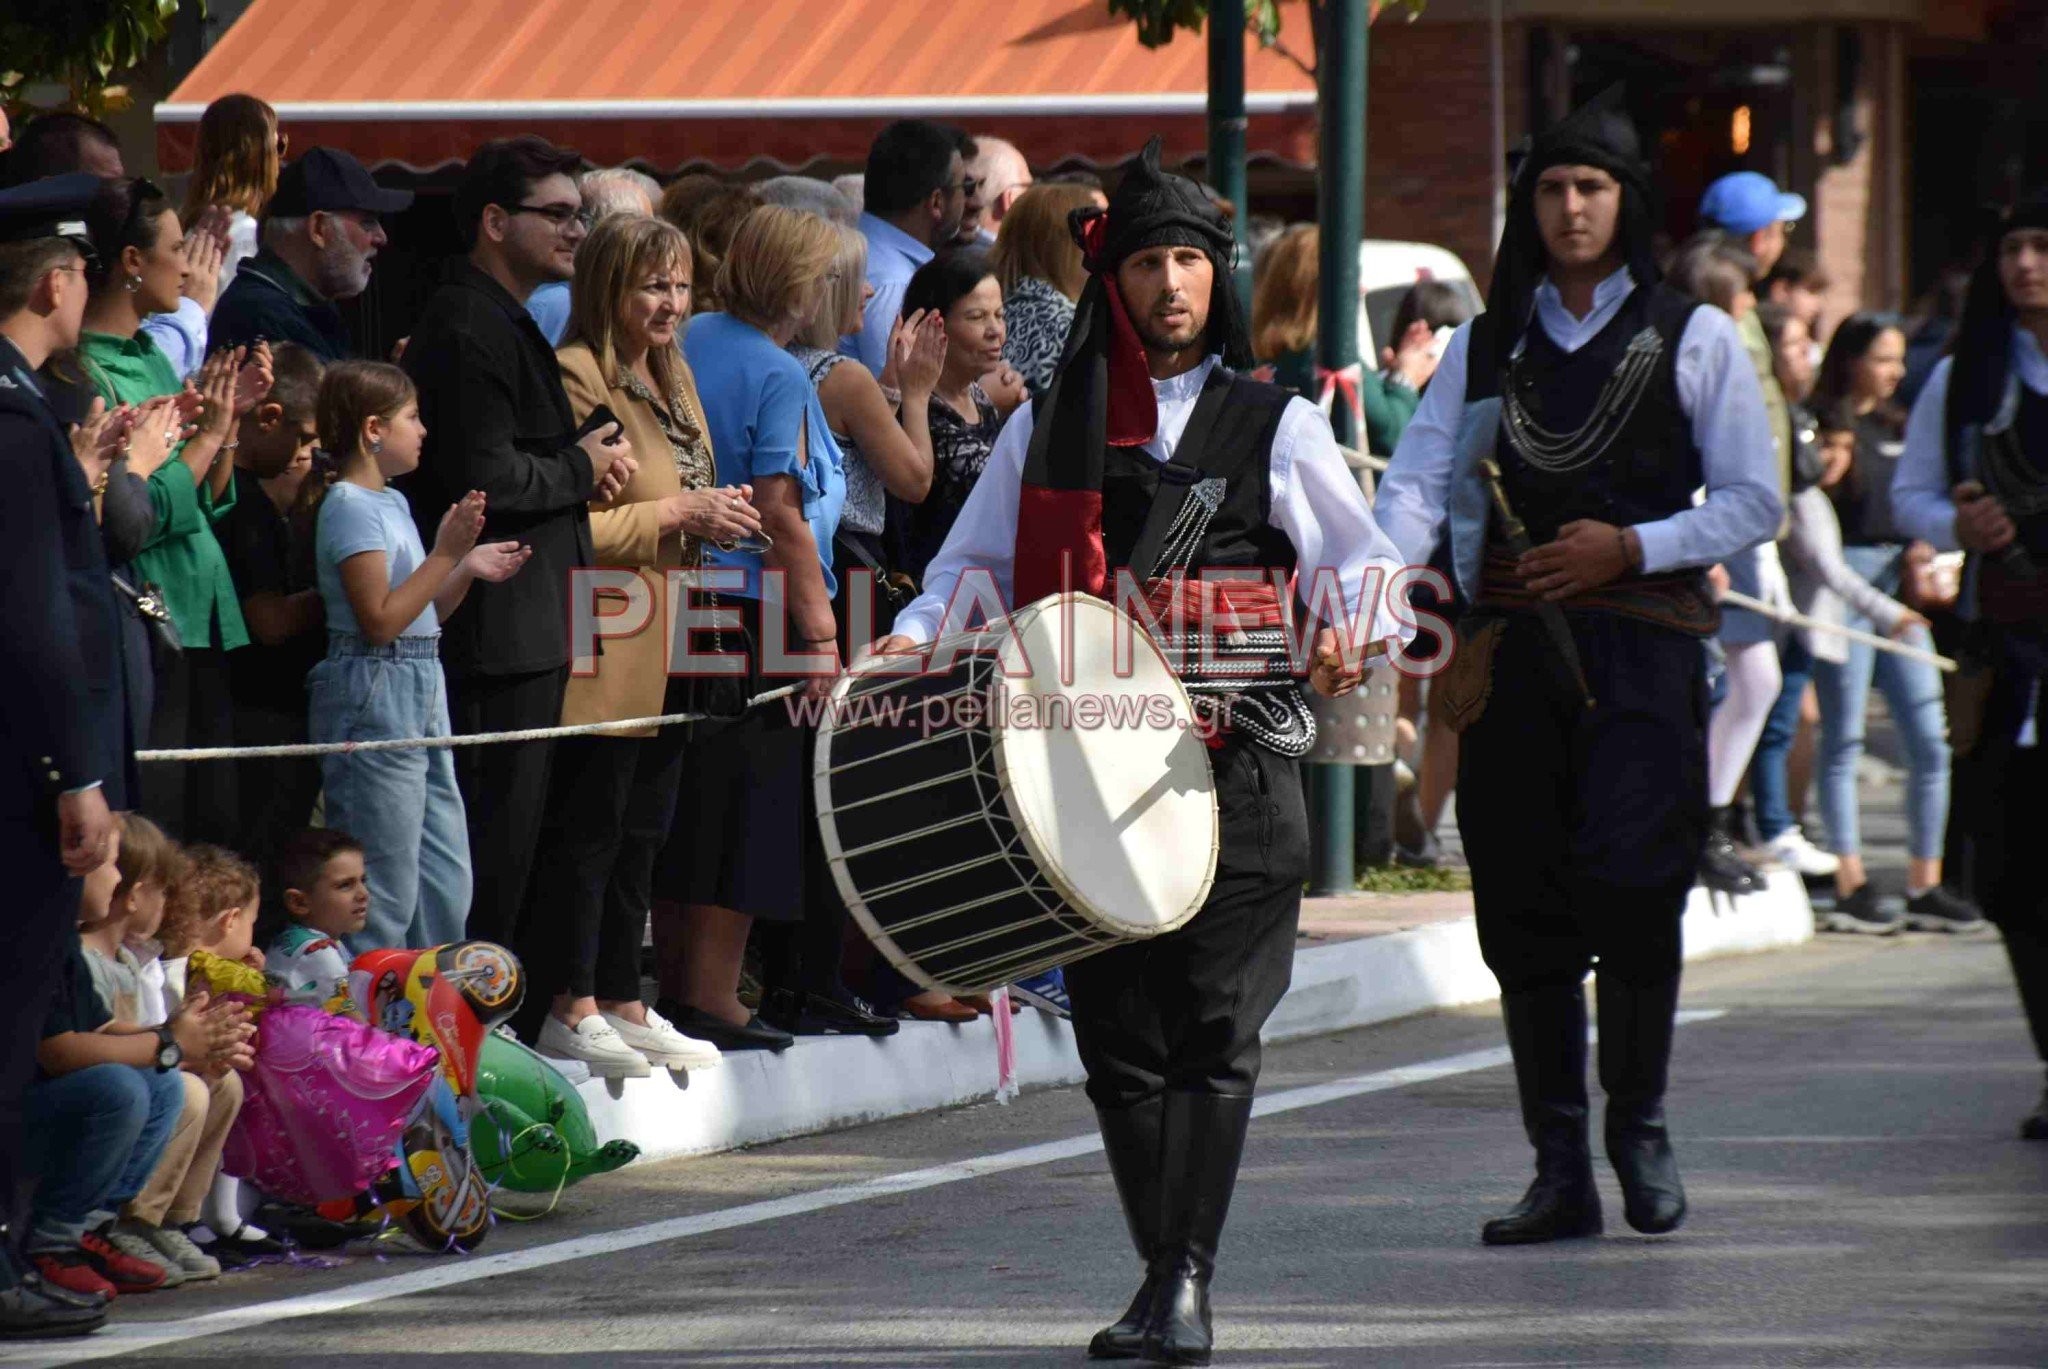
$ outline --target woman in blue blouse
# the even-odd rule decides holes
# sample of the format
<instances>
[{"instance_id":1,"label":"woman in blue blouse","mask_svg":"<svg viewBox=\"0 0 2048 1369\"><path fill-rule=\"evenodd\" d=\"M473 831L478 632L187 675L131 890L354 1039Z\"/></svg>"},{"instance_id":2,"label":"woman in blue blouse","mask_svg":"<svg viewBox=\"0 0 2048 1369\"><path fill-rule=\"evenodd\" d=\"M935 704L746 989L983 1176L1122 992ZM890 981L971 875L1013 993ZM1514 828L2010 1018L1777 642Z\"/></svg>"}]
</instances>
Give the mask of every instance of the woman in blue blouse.
<instances>
[{"instance_id":1,"label":"woman in blue blouse","mask_svg":"<svg viewBox=\"0 0 2048 1369\"><path fill-rule=\"evenodd\" d=\"M894 1031L843 988L837 971L844 914L815 850L807 776L808 734L780 702L755 710L704 739L697 769L685 782L659 881L667 919L658 1010L682 1031L729 1049L783 1048L793 1032ZM741 579L718 594L739 610L748 636L748 695L789 682L763 676L760 658L765 623L781 620L788 651L816 657L810 688L822 693L838 666L832 543L846 492L841 456L804 367L783 349L821 304L840 243L835 227L823 219L779 206L762 206L742 223L717 273L716 292L726 312L697 318L685 338L685 353L697 380L722 486L751 485L766 547L717 546L706 554L706 570L736 569ZM761 921L765 994L758 1017L738 999L740 964L755 920Z\"/></svg>"}]
</instances>

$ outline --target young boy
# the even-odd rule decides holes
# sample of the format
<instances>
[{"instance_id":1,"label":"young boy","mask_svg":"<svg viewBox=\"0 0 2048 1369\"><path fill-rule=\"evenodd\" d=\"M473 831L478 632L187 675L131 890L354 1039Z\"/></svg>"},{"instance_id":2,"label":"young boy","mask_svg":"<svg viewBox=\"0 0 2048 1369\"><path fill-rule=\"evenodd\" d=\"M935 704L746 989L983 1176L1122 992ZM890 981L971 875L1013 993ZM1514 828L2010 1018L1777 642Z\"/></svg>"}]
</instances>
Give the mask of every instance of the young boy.
<instances>
[{"instance_id":1,"label":"young boy","mask_svg":"<svg viewBox=\"0 0 2048 1369\"><path fill-rule=\"evenodd\" d=\"M125 1254L103 1232L86 1229L90 1213L137 1197L162 1155L186 1101L179 1067L188 1059L206 1068L230 1064L242 1040L239 1024L227 1014L209 1014L204 996L183 1005L172 1020L154 1030L116 1025L96 992L82 946L71 944L37 1051L38 1074L24 1100L29 1171L37 1181L24 1253L47 1282L74 1293L110 1298L118 1292L142 1292L165 1285L165 1265ZM120 880L118 829L106 862L86 877L78 916L82 927L105 924Z\"/></svg>"},{"instance_id":2,"label":"young boy","mask_svg":"<svg viewBox=\"0 0 2048 1369\"><path fill-rule=\"evenodd\" d=\"M271 943L265 972L284 989L286 1001L354 1015L349 991L350 955L342 939L360 933L367 923L369 896L362 845L353 837L336 829L307 828L286 839L277 856L276 877L291 924Z\"/></svg>"},{"instance_id":3,"label":"young boy","mask_svg":"<svg viewBox=\"0 0 2048 1369\"><path fill-rule=\"evenodd\" d=\"M301 346L277 345L272 356L273 383L267 398L239 422L234 460L235 503L216 529L252 641L229 655L230 690L235 706L235 741L243 746L305 742L307 713L306 674L326 651L325 623L306 540L311 534L291 517L299 481L288 476L316 445L315 403L324 367L317 356ZM308 823L320 785L319 763L306 759L254 759L235 762L242 809L239 840L260 868L268 869L281 840ZM280 891L265 885L265 906L275 909Z\"/></svg>"},{"instance_id":4,"label":"young boy","mask_svg":"<svg viewBox=\"0 0 2048 1369\"><path fill-rule=\"evenodd\" d=\"M185 1096L182 1113L148 1181L106 1236L124 1254L165 1267L165 1287L219 1276L221 1262L197 1248L185 1231L200 1221L201 1209L217 1175L226 1138L243 1104L243 1081L234 1069L201 1073L199 1062L186 1062L180 1073ZM117 865L121 876L106 921L82 934L89 967L117 1026L153 1029L167 1019L159 946L152 939L161 923L168 890L181 874L184 856L154 824L135 814L123 817L124 839Z\"/></svg>"}]
</instances>

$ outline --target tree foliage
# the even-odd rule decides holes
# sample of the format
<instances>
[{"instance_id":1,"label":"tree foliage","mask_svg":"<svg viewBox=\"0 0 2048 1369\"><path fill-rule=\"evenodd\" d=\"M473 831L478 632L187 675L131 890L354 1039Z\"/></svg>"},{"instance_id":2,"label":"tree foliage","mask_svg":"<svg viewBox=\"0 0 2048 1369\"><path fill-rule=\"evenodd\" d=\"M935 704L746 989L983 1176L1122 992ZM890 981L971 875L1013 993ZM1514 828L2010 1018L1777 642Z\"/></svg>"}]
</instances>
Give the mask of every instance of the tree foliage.
<instances>
[{"instance_id":1,"label":"tree foliage","mask_svg":"<svg viewBox=\"0 0 2048 1369\"><path fill-rule=\"evenodd\" d=\"M1136 26L1140 42L1148 47L1160 47L1171 41L1177 32L1202 33L1209 14L1209 0L1107 0L1110 13L1128 17ZM1247 29L1256 34L1263 46L1276 46L1282 33L1281 0L1246 0ZM1376 20L1382 11L1399 11L1411 18L1421 13L1427 0L1370 0L1371 15ZM1327 0L1309 0L1308 7L1313 27L1319 26L1320 12Z\"/></svg>"},{"instance_id":2,"label":"tree foliage","mask_svg":"<svg viewBox=\"0 0 2048 1369\"><path fill-rule=\"evenodd\" d=\"M127 105L129 95L118 79L143 62L166 37L182 2L204 12L204 0L12 0L0 14L0 101L19 105L28 87L52 83L64 89L64 105L96 115Z\"/></svg>"}]
</instances>

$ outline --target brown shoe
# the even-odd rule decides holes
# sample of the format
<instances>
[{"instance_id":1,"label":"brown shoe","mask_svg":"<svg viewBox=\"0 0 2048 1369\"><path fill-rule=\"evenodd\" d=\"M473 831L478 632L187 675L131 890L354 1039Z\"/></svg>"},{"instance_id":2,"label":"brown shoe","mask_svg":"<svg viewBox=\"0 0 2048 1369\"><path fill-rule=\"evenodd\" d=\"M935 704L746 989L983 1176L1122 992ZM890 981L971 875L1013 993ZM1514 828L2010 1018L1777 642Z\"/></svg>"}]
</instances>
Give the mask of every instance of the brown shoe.
<instances>
[{"instance_id":1,"label":"brown shoe","mask_svg":"<svg viewBox=\"0 0 2048 1369\"><path fill-rule=\"evenodd\" d=\"M970 1005L950 996L929 992L916 995L904 1002L902 1006L903 1011L914 1020L953 1023L957 1024L975 1021L980 1014Z\"/></svg>"}]
</instances>

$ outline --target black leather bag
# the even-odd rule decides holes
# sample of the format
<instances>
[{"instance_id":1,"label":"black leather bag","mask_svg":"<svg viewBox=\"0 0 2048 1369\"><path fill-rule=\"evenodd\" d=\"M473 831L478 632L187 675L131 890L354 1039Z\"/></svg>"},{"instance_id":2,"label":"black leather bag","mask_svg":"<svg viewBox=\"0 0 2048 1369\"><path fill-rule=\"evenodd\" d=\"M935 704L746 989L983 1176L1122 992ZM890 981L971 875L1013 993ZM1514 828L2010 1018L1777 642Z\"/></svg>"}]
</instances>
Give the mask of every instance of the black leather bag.
<instances>
[{"instance_id":1,"label":"black leather bag","mask_svg":"<svg viewBox=\"0 0 2048 1369\"><path fill-rule=\"evenodd\" d=\"M139 591L119 574L110 574L110 580L124 609L144 625L149 637L153 667L160 671L170 664L183 652L182 639L157 586L145 581Z\"/></svg>"}]
</instances>

